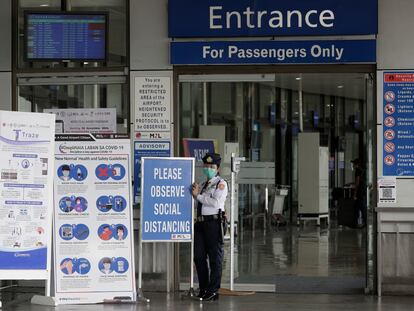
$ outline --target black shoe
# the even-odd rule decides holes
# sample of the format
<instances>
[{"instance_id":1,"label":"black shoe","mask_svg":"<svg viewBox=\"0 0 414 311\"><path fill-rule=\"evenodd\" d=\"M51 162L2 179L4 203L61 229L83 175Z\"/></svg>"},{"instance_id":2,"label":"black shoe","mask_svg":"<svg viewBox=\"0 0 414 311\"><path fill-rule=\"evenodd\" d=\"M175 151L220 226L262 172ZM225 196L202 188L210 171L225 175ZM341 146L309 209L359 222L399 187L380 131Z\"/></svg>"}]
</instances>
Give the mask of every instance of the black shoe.
<instances>
[{"instance_id":1,"label":"black shoe","mask_svg":"<svg viewBox=\"0 0 414 311\"><path fill-rule=\"evenodd\" d=\"M214 301L219 299L219 294L217 293L212 293L208 292L202 297L203 299L203 301Z\"/></svg>"},{"instance_id":2,"label":"black shoe","mask_svg":"<svg viewBox=\"0 0 414 311\"><path fill-rule=\"evenodd\" d=\"M205 290L201 290L200 288L198 295L196 297L200 298L204 298L203 297L206 293L206 291Z\"/></svg>"}]
</instances>

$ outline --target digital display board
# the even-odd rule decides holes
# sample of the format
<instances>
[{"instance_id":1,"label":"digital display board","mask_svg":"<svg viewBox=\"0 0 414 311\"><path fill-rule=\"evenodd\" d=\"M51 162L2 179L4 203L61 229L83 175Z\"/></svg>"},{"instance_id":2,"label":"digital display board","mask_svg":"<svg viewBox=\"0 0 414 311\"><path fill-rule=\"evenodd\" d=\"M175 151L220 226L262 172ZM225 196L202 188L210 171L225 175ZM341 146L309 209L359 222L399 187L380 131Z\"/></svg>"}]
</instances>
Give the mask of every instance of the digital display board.
<instances>
[{"instance_id":1,"label":"digital display board","mask_svg":"<svg viewBox=\"0 0 414 311\"><path fill-rule=\"evenodd\" d=\"M107 14L104 12L100 13L66 12L50 12L46 13L34 12L25 12L25 58L29 61L61 61L65 60L96 61L105 61L107 50Z\"/></svg>"}]
</instances>

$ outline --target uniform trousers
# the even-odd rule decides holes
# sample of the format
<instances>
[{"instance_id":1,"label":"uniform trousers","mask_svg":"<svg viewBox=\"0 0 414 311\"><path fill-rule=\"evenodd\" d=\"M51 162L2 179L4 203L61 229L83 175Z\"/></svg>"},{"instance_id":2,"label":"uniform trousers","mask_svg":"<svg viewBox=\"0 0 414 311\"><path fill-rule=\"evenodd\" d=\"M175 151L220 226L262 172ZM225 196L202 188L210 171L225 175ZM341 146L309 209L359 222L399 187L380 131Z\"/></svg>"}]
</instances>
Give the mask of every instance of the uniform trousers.
<instances>
[{"instance_id":1,"label":"uniform trousers","mask_svg":"<svg viewBox=\"0 0 414 311\"><path fill-rule=\"evenodd\" d=\"M212 220L210 221L196 222L194 228L195 232L194 245L194 260L196 267L199 283L200 291L205 291L209 293L217 293L221 285L222 266L223 258L223 243L221 223L220 220Z\"/></svg>"}]
</instances>

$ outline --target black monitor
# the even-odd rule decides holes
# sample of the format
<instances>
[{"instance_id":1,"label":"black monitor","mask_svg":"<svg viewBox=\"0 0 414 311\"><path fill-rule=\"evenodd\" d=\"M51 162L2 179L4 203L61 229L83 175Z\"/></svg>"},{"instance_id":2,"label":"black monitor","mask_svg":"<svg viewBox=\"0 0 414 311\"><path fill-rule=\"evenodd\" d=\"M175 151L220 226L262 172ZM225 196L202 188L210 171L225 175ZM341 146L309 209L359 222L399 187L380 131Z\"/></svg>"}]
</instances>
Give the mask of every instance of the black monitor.
<instances>
[{"instance_id":1,"label":"black monitor","mask_svg":"<svg viewBox=\"0 0 414 311\"><path fill-rule=\"evenodd\" d=\"M107 60L108 30L108 14L105 12L33 12L26 11L25 16L25 59L28 61L99 61L103 62Z\"/></svg>"}]
</instances>

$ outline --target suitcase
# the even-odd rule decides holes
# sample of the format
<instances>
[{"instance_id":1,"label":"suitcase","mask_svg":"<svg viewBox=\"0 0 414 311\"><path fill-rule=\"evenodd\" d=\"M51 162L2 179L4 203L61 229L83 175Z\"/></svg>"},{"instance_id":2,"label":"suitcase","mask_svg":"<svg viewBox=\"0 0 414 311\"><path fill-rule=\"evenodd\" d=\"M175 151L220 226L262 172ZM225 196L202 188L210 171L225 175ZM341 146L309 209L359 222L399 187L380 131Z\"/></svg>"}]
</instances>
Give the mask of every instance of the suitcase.
<instances>
[{"instance_id":1,"label":"suitcase","mask_svg":"<svg viewBox=\"0 0 414 311\"><path fill-rule=\"evenodd\" d=\"M356 201L350 198L342 198L338 200L338 225L341 225L353 228L357 227L357 220Z\"/></svg>"}]
</instances>

